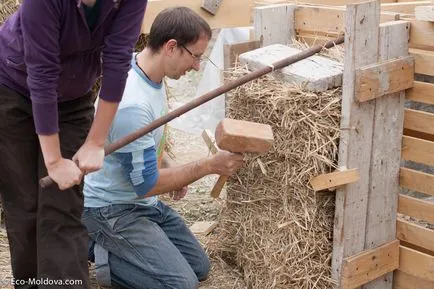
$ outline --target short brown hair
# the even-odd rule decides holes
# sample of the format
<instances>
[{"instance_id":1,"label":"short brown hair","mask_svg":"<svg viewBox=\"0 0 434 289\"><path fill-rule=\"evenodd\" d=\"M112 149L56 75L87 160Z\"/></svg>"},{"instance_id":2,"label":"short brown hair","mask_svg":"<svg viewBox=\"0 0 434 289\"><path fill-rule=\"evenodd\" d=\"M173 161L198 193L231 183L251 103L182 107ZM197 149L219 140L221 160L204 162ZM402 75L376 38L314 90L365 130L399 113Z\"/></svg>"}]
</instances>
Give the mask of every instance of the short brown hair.
<instances>
[{"instance_id":1,"label":"short brown hair","mask_svg":"<svg viewBox=\"0 0 434 289\"><path fill-rule=\"evenodd\" d=\"M179 45L187 45L191 43L195 43L203 34L211 40L212 32L210 26L202 17L189 8L185 7L174 7L165 9L158 14L153 23L150 30L147 46L154 52L158 51L165 43L171 39L175 39Z\"/></svg>"}]
</instances>

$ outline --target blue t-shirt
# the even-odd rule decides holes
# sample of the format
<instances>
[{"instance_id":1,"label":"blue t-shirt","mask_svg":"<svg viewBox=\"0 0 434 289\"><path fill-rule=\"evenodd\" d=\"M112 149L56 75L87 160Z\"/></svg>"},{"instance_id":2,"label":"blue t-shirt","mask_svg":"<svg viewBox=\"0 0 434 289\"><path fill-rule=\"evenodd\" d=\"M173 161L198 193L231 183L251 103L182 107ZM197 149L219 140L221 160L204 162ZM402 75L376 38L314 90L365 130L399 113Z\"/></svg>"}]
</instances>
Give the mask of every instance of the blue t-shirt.
<instances>
[{"instance_id":1,"label":"blue t-shirt","mask_svg":"<svg viewBox=\"0 0 434 289\"><path fill-rule=\"evenodd\" d=\"M101 207L113 204L132 204L151 205L157 203L157 196L137 200L137 196L143 196L153 188L158 179L158 161L163 151L165 135L165 127L162 126L111 154L105 157L103 168L96 172L89 174L85 177L84 192L84 207ZM136 64L134 54L132 64L132 68L129 72L124 94L111 127L106 143L113 143L147 125L147 124L167 113L167 103L164 85L153 82L144 74Z\"/></svg>"}]
</instances>

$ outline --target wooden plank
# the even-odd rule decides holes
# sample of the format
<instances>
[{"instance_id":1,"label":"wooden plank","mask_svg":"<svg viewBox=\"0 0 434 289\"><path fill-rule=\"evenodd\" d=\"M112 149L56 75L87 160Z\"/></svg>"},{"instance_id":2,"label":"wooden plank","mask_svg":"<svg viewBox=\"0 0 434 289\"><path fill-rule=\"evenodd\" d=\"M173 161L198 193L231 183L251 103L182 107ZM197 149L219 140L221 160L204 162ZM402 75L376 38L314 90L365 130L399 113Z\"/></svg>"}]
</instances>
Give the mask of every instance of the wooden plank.
<instances>
[{"instance_id":1,"label":"wooden plank","mask_svg":"<svg viewBox=\"0 0 434 289\"><path fill-rule=\"evenodd\" d=\"M417 48L429 50L433 50L434 46L434 22L429 22L412 19L408 21L411 23L410 36L410 48Z\"/></svg>"},{"instance_id":2,"label":"wooden plank","mask_svg":"<svg viewBox=\"0 0 434 289\"><path fill-rule=\"evenodd\" d=\"M356 96L358 101L362 102L404 90L412 87L414 79L414 59L410 56L384 61L376 64L366 66L361 68L356 71Z\"/></svg>"},{"instance_id":3,"label":"wooden plank","mask_svg":"<svg viewBox=\"0 0 434 289\"><path fill-rule=\"evenodd\" d=\"M415 8L415 7L419 6L430 5L432 1L413 1L411 2L388 3L382 3L381 6L381 10L384 11L389 11L402 13L409 14L414 14Z\"/></svg>"},{"instance_id":4,"label":"wooden plank","mask_svg":"<svg viewBox=\"0 0 434 289\"><path fill-rule=\"evenodd\" d=\"M422 111L410 109L405 109L404 122L404 128L410 129L410 130L423 132L429 134L434 134L434 114Z\"/></svg>"},{"instance_id":5,"label":"wooden plank","mask_svg":"<svg viewBox=\"0 0 434 289\"><path fill-rule=\"evenodd\" d=\"M347 170L339 171L327 174L320 175L315 177L310 180L310 184L315 191L318 191L333 188L351 183L357 182L360 178L359 171L356 169Z\"/></svg>"},{"instance_id":6,"label":"wooden plank","mask_svg":"<svg viewBox=\"0 0 434 289\"><path fill-rule=\"evenodd\" d=\"M216 142L214 136L210 130L209 129L205 129L202 133L202 137L208 149L212 154L216 154L218 151L219 150L216 144Z\"/></svg>"},{"instance_id":7,"label":"wooden plank","mask_svg":"<svg viewBox=\"0 0 434 289\"><path fill-rule=\"evenodd\" d=\"M141 31L143 33L148 33L153 22L156 16L163 10L170 7L183 6L190 8L204 18L212 28L242 27L251 25L249 5L249 0L223 1L219 8L218 13L214 16L201 8L201 0L159 0L157 1L148 1L147 7L146 9Z\"/></svg>"},{"instance_id":8,"label":"wooden plank","mask_svg":"<svg viewBox=\"0 0 434 289\"><path fill-rule=\"evenodd\" d=\"M416 7L415 10L415 17L417 20L426 21L434 21L434 6L430 5L432 6L426 6Z\"/></svg>"},{"instance_id":9,"label":"wooden plank","mask_svg":"<svg viewBox=\"0 0 434 289\"><path fill-rule=\"evenodd\" d=\"M225 44L224 47L224 70L226 71L233 67L237 63L238 55L256 49L260 47L260 41L256 40L251 40L253 41L248 41L231 44Z\"/></svg>"},{"instance_id":10,"label":"wooden plank","mask_svg":"<svg viewBox=\"0 0 434 289\"><path fill-rule=\"evenodd\" d=\"M419 219L434 224L434 203L400 194L399 198L398 207L398 213L399 213Z\"/></svg>"},{"instance_id":11,"label":"wooden plank","mask_svg":"<svg viewBox=\"0 0 434 289\"><path fill-rule=\"evenodd\" d=\"M434 282L432 282L425 280L419 278L408 274L399 270L396 270L394 276L394 289L430 289L434 288Z\"/></svg>"},{"instance_id":12,"label":"wooden plank","mask_svg":"<svg viewBox=\"0 0 434 289\"><path fill-rule=\"evenodd\" d=\"M355 70L360 67L377 62L378 52L378 45L380 9L379 1L356 4L347 5L345 36L344 80L343 87L341 122L341 134L339 148L339 167L358 168L361 176L365 176L359 182L353 183L338 189L336 193L336 203L333 240L332 277L340 286L341 280L342 267L344 258L354 255L364 250L369 181L374 112L375 107L373 102L360 104L355 101Z\"/></svg>"},{"instance_id":13,"label":"wooden plank","mask_svg":"<svg viewBox=\"0 0 434 289\"><path fill-rule=\"evenodd\" d=\"M365 250L377 247L396 238L396 224L397 198L400 190L398 177L401 159L401 143L403 127L405 92L392 89L385 89L391 93L381 98L375 99L375 107L371 161L370 180L366 227ZM407 40L409 23L404 20L380 24L379 57L380 62L408 55L408 44ZM393 289L393 273L389 273L371 282L362 288L366 289ZM410 77L413 78L413 72Z\"/></svg>"},{"instance_id":14,"label":"wooden plank","mask_svg":"<svg viewBox=\"0 0 434 289\"><path fill-rule=\"evenodd\" d=\"M399 270L408 274L419 278L427 281L434 282L434 257L400 245L400 251Z\"/></svg>"},{"instance_id":15,"label":"wooden plank","mask_svg":"<svg viewBox=\"0 0 434 289\"><path fill-rule=\"evenodd\" d=\"M340 32L344 31L345 8L341 7L323 7L307 5L298 5L295 10L295 30L301 30L305 32L318 32L339 34Z\"/></svg>"},{"instance_id":16,"label":"wooden plank","mask_svg":"<svg viewBox=\"0 0 434 289\"><path fill-rule=\"evenodd\" d=\"M409 50L410 55L414 56L415 62L415 73L423 74L428 75L434 76L434 51L428 51L417 49L412 49L414 48L410 49Z\"/></svg>"},{"instance_id":17,"label":"wooden plank","mask_svg":"<svg viewBox=\"0 0 434 289\"><path fill-rule=\"evenodd\" d=\"M395 240L381 246L361 253L355 256L348 258L344 260L342 289L353 289L365 284L389 272L398 269L399 265L399 240Z\"/></svg>"},{"instance_id":18,"label":"wooden plank","mask_svg":"<svg viewBox=\"0 0 434 289\"><path fill-rule=\"evenodd\" d=\"M397 220L397 238L402 241L409 243L428 250L431 252L434 252L434 231L425 227L403 220Z\"/></svg>"},{"instance_id":19,"label":"wooden plank","mask_svg":"<svg viewBox=\"0 0 434 289\"><path fill-rule=\"evenodd\" d=\"M400 186L411 190L427 194L434 196L434 175L411 169L402 167L400 169Z\"/></svg>"},{"instance_id":20,"label":"wooden plank","mask_svg":"<svg viewBox=\"0 0 434 289\"><path fill-rule=\"evenodd\" d=\"M420 102L428 104L434 104L434 84L416 81L415 81L413 85L413 88L409 89L406 93L406 99L409 100Z\"/></svg>"},{"instance_id":21,"label":"wooden plank","mask_svg":"<svg viewBox=\"0 0 434 289\"><path fill-rule=\"evenodd\" d=\"M219 222L213 221L198 221L200 222L195 222L194 224L190 226L190 231L195 234L202 235L207 235L210 233L217 227L218 223Z\"/></svg>"},{"instance_id":22,"label":"wooden plank","mask_svg":"<svg viewBox=\"0 0 434 289\"><path fill-rule=\"evenodd\" d=\"M296 5L292 4L288 5L286 3L281 5L274 5L254 8L254 19L253 23L255 40L260 40L263 46L267 46L273 44L281 44L288 45L296 38L294 26L294 12Z\"/></svg>"},{"instance_id":23,"label":"wooden plank","mask_svg":"<svg viewBox=\"0 0 434 289\"><path fill-rule=\"evenodd\" d=\"M429 141L416 138L408 136L403 136L402 147L402 152L401 156L403 160L406 160L428 165L434 165L434 142Z\"/></svg>"}]
</instances>

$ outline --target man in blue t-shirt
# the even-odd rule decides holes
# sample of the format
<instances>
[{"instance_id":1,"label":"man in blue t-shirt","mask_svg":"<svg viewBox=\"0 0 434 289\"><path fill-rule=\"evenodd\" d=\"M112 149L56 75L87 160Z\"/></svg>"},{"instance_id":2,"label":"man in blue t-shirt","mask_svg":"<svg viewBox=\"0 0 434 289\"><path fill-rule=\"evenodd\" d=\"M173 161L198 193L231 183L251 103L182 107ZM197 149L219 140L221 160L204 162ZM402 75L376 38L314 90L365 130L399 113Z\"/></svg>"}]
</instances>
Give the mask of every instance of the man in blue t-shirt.
<instances>
[{"instance_id":1,"label":"man in blue t-shirt","mask_svg":"<svg viewBox=\"0 0 434 289\"><path fill-rule=\"evenodd\" d=\"M185 197L187 185L209 174L232 175L243 163L243 155L222 151L213 156L175 167L164 167L163 152L165 135L164 127L161 127L105 157L103 168L86 176L84 185L85 207L82 219L88 230L90 241L89 252L96 265L97 280L102 284L120 286L124 288L166 288L187 289L196 288L199 282L207 277L209 270L209 261L206 254L179 214L157 199L157 195L174 191L174 199ZM179 7L164 10L156 18L151 28L146 49L132 57L132 68L129 72L124 94L108 136L107 144L112 143L146 125L168 112L163 77L178 79L191 69L199 70L201 59L211 37L210 27L201 17L188 8Z\"/></svg>"}]
</instances>

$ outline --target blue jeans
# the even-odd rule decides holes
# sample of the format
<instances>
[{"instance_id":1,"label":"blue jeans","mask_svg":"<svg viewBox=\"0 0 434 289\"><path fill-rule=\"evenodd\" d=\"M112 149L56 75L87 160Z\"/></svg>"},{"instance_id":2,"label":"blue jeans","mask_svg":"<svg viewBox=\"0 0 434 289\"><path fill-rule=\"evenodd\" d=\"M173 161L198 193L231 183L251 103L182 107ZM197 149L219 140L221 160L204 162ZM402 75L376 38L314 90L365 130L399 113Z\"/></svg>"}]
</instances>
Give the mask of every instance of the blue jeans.
<instances>
[{"instance_id":1,"label":"blue jeans","mask_svg":"<svg viewBox=\"0 0 434 289\"><path fill-rule=\"evenodd\" d=\"M99 208L85 208L82 219L88 230L90 242L94 241L109 252L110 275L112 284L123 288L176 289L192 289L198 286L199 281L206 279L210 266L209 260L204 250L184 222L178 213L162 202L158 202L155 206L126 205L115 205Z\"/></svg>"}]
</instances>

